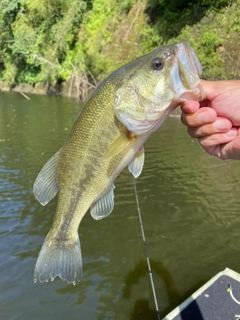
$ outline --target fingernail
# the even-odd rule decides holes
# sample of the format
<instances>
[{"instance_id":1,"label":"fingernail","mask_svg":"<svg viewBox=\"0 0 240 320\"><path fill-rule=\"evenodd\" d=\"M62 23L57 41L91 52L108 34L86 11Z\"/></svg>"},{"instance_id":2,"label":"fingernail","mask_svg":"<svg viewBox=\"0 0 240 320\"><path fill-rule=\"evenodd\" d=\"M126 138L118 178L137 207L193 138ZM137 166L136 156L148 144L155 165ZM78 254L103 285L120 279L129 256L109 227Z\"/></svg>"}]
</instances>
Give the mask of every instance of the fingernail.
<instances>
[{"instance_id":1,"label":"fingernail","mask_svg":"<svg viewBox=\"0 0 240 320\"><path fill-rule=\"evenodd\" d=\"M230 130L232 126L232 123L227 119L217 119L213 124L214 129L217 131L219 131Z\"/></svg>"},{"instance_id":2,"label":"fingernail","mask_svg":"<svg viewBox=\"0 0 240 320\"><path fill-rule=\"evenodd\" d=\"M233 128L227 132L223 134L225 137L235 137L237 133L237 132L236 128Z\"/></svg>"}]
</instances>

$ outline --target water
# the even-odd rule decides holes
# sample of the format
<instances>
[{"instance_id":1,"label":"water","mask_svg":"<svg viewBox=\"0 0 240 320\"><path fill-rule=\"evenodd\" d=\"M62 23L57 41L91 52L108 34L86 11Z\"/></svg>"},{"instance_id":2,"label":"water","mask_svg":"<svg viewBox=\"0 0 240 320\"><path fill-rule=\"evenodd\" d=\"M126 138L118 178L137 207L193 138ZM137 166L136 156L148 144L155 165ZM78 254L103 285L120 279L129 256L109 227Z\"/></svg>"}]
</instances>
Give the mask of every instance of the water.
<instances>
[{"instance_id":1,"label":"water","mask_svg":"<svg viewBox=\"0 0 240 320\"><path fill-rule=\"evenodd\" d=\"M35 199L32 193L32 185L43 164L57 151L63 142L81 106L77 101L61 98L30 95L31 101L27 100L18 93L8 93L0 92L0 99L0 245L0 320L46 319L117 320L157 319L153 299L137 212L132 177L125 169L116 180L114 211L109 217L101 221L94 221L89 214L85 216L79 229L83 255L83 279L79 285L69 285L59 280L43 284L34 284L32 280L34 265L43 241L50 227L55 210L56 199L52 200L46 207L42 207ZM190 138L178 118L169 118L158 132L151 137L145 146L146 160L142 175L137 180L138 195L160 311L162 317L184 300L200 286L221 270L228 267L240 272L239 262L240 222L239 218L240 198L240 161L221 161L205 154L196 141Z\"/></svg>"}]
</instances>

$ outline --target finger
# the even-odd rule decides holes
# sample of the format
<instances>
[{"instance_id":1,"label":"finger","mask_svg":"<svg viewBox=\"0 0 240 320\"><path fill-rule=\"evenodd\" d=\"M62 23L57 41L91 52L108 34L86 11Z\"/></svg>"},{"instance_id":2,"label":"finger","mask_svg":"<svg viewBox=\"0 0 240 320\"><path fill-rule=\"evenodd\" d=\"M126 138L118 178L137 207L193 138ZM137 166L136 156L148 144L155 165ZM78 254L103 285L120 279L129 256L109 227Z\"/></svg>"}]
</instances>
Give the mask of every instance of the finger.
<instances>
[{"instance_id":1,"label":"finger","mask_svg":"<svg viewBox=\"0 0 240 320\"><path fill-rule=\"evenodd\" d=\"M206 148L203 148L211 155L217 156L218 158L222 160L233 159L240 160L240 139L237 140L239 141L236 141L237 137L236 138L229 142L224 144L221 144L214 146Z\"/></svg>"},{"instance_id":2,"label":"finger","mask_svg":"<svg viewBox=\"0 0 240 320\"><path fill-rule=\"evenodd\" d=\"M198 101L190 100L187 101L181 104L181 108L184 114L185 113L190 114L194 113L198 110L200 106Z\"/></svg>"},{"instance_id":3,"label":"finger","mask_svg":"<svg viewBox=\"0 0 240 320\"><path fill-rule=\"evenodd\" d=\"M228 143L221 145L220 148L219 152L217 154L218 157L223 160L229 159L233 159L240 160L240 129L238 129L238 132L236 138Z\"/></svg>"},{"instance_id":4,"label":"finger","mask_svg":"<svg viewBox=\"0 0 240 320\"><path fill-rule=\"evenodd\" d=\"M215 110L211 108L204 107L199 109L194 113L192 114L188 114L182 113L181 118L182 123L186 125L187 126L194 127L198 127L198 126L213 122L217 119L217 114Z\"/></svg>"},{"instance_id":5,"label":"finger","mask_svg":"<svg viewBox=\"0 0 240 320\"><path fill-rule=\"evenodd\" d=\"M237 135L237 129L234 127L227 132L225 133L218 133L200 138L198 140L201 145L208 153L212 154L213 146L214 148L218 145L224 144L229 142L233 140Z\"/></svg>"},{"instance_id":6,"label":"finger","mask_svg":"<svg viewBox=\"0 0 240 320\"><path fill-rule=\"evenodd\" d=\"M234 126L239 127L240 125L240 102L239 98L240 80L211 81L207 81L201 80L201 84L205 93L207 97L206 101L210 101L211 105L216 111L219 116L226 117L232 120Z\"/></svg>"},{"instance_id":7,"label":"finger","mask_svg":"<svg viewBox=\"0 0 240 320\"><path fill-rule=\"evenodd\" d=\"M189 127L188 130L189 135L194 138L199 138L211 135L217 133L221 132L225 132L229 131L232 127L232 122L228 119L218 117L215 122L208 124L203 125L198 127Z\"/></svg>"}]
</instances>

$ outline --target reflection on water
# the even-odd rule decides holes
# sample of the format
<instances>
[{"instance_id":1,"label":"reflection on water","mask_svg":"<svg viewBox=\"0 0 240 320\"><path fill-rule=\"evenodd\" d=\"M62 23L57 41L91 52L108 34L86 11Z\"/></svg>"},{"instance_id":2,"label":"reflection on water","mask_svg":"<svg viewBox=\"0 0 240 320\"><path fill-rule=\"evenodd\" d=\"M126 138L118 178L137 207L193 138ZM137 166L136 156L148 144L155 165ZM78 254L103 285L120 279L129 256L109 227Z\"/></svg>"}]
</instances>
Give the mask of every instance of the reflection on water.
<instances>
[{"instance_id":1,"label":"reflection on water","mask_svg":"<svg viewBox=\"0 0 240 320\"><path fill-rule=\"evenodd\" d=\"M73 286L60 281L44 284L33 284L32 279L33 271L37 256L43 241L50 227L55 210L56 199L52 200L46 207L42 207L33 197L32 188L34 180L44 163L58 150L65 138L80 107L77 101L54 97L32 96L30 102L19 94L0 92L0 99L0 234L1 247L0 254L0 319L66 319L125 319L155 319L156 315L136 207L132 177L125 169L116 180L114 211L109 217L101 221L94 221L89 214L85 216L79 229L82 247L84 268L83 279L79 285ZM169 118L160 130L149 139L145 146L146 154L146 161L142 175L136 180L139 199L161 316L163 316L182 301L212 276L227 266L239 272L238 245L240 238L239 230L240 186L240 162L236 161L223 162L207 155L186 133L178 118Z\"/></svg>"}]
</instances>

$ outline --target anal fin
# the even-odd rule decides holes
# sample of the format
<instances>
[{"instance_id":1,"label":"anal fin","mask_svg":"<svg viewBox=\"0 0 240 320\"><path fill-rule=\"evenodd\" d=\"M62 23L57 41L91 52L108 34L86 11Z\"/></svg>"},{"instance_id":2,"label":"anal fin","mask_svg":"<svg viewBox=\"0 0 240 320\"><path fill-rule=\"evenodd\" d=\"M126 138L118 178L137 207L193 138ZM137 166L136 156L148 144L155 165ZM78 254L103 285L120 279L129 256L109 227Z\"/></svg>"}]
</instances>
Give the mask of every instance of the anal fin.
<instances>
[{"instance_id":1,"label":"anal fin","mask_svg":"<svg viewBox=\"0 0 240 320\"><path fill-rule=\"evenodd\" d=\"M112 211L114 207L114 186L112 186L112 187L108 193L98 200L98 201L91 205L90 209L90 213L92 217L96 220L100 220L108 216Z\"/></svg>"}]
</instances>

